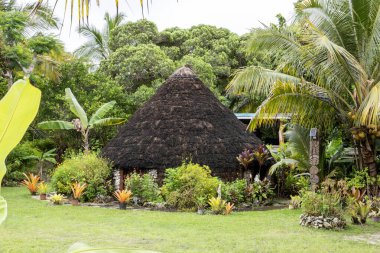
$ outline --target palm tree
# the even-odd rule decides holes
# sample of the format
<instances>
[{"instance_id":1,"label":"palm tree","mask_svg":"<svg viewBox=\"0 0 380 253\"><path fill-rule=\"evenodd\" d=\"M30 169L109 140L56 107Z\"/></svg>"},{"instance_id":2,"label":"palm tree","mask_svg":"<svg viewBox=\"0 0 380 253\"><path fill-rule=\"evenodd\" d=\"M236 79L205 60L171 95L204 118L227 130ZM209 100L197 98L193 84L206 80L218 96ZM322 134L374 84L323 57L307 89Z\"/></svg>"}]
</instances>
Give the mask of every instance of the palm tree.
<instances>
[{"instance_id":1,"label":"palm tree","mask_svg":"<svg viewBox=\"0 0 380 253\"><path fill-rule=\"evenodd\" d=\"M349 130L351 135L360 151L360 161L363 166L367 167L371 176L376 177L377 173L375 161L375 141L380 135L379 113L380 103L380 48L378 44L380 40L380 0L355 1L351 0L303 0L296 5L297 17L295 24L289 28L281 29L266 27L262 29L257 29L250 41L248 49L253 53L266 53L270 55L275 55L279 50L284 51L279 58L279 65L275 71L254 66L239 70L227 88L230 93L239 94L247 92L253 95L264 95L268 97L258 108L255 119L249 124L251 129L263 124L272 124L266 119L278 113L287 113L292 114L292 121L309 128L316 126L326 130L331 129L338 124L344 130Z\"/></svg>"},{"instance_id":2,"label":"palm tree","mask_svg":"<svg viewBox=\"0 0 380 253\"><path fill-rule=\"evenodd\" d=\"M40 178L43 178L43 171L44 163L47 162L52 163L50 164L55 164L57 163L55 158L56 156L56 152L55 154L56 149L51 149L51 150L44 152L42 152L38 155L32 155L24 157L23 158L24 160L29 159L38 161L37 162L37 167L39 171L39 174Z\"/></svg>"},{"instance_id":3,"label":"palm tree","mask_svg":"<svg viewBox=\"0 0 380 253\"><path fill-rule=\"evenodd\" d=\"M270 175L274 174L277 170L281 169L285 164L289 167L295 167L301 172L307 172L310 167L310 143L309 130L298 125L292 125L294 126L289 126L287 130L284 134L286 138L287 142L283 147L283 151L279 152L283 154L283 156L278 158L277 162L273 165L271 167L269 171Z\"/></svg>"},{"instance_id":4,"label":"palm tree","mask_svg":"<svg viewBox=\"0 0 380 253\"><path fill-rule=\"evenodd\" d=\"M106 24L102 31L99 30L94 26L87 23L79 27L79 33L87 38L89 40L85 44L79 47L74 53L79 56L84 57L88 57L98 61L109 58L110 50L108 45L110 34L113 29L121 24L125 17L125 15L121 13L117 14L112 18L109 13L106 13L104 18L106 22Z\"/></svg>"},{"instance_id":5,"label":"palm tree","mask_svg":"<svg viewBox=\"0 0 380 253\"><path fill-rule=\"evenodd\" d=\"M65 2L64 16L65 16L68 6L70 9L70 14L71 24L72 24L74 12L74 5L78 6L77 7L78 18L79 24L84 24L86 19L88 24L90 5L91 0L75 0L77 1L71 0L72 1L66 0L60 0ZM35 2L33 5L33 11L37 10L42 6L44 2L48 2L48 0L35 0ZM141 11L142 13L143 19L144 17L144 6L148 11L149 13L149 0L146 0L145 5L143 0L140 0ZM119 12L119 0L115 0L115 4L117 11L118 14ZM100 1L100 0L96 0L96 3L99 7ZM55 0L54 6L56 6L59 0ZM70 2L70 6L69 7L69 2ZM13 1L15 0L11 0L9 1ZM127 0L128 3L129 0Z\"/></svg>"},{"instance_id":6,"label":"palm tree","mask_svg":"<svg viewBox=\"0 0 380 253\"><path fill-rule=\"evenodd\" d=\"M105 114L111 110L116 103L114 100L103 105L93 114L89 121L86 113L73 94L70 88L66 88L65 91L66 95L65 98L69 105L71 112L79 118L71 120L71 122L59 120L49 121L45 121L38 124L39 129L54 130L76 130L82 134L83 142L83 147L86 153L88 153L90 149L89 144L89 131L93 128L99 126L108 126L120 124L126 121L124 118L104 118Z\"/></svg>"}]
</instances>

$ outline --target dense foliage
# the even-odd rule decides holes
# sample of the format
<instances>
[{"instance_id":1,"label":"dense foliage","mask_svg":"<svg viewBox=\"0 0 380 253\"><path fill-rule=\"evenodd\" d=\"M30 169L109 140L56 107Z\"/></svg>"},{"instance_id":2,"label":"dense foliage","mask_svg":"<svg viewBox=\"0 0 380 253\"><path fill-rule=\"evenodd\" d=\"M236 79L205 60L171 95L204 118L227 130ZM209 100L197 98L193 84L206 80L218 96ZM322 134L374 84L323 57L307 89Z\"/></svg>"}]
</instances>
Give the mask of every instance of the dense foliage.
<instances>
[{"instance_id":1,"label":"dense foliage","mask_svg":"<svg viewBox=\"0 0 380 253\"><path fill-rule=\"evenodd\" d=\"M16 147L9 155L6 161L7 171L4 177L2 184L6 186L13 186L18 184L24 178L23 173L29 174L30 173L37 173L36 161L27 158L32 155L38 155L40 151L33 143L29 142L24 142Z\"/></svg>"},{"instance_id":2,"label":"dense foliage","mask_svg":"<svg viewBox=\"0 0 380 253\"><path fill-rule=\"evenodd\" d=\"M251 124L251 129L259 125L268 124L268 119L280 113L292 115L291 120L308 128L317 127L322 131L329 132L335 128L339 129L351 138L351 144L358 149L358 157L357 162L360 169L368 168L368 173L375 179L377 175L376 158L376 141L379 129L379 107L380 68L378 62L380 52L377 42L380 38L379 27L379 0L368 1L337 0L327 1L299 1L296 5L297 18L294 25L290 27L268 27L256 29L248 44L249 51L253 54L266 54L273 57L279 64L276 68L270 69L252 65L240 71L229 85L229 92L238 94L246 92L252 95L263 95L268 97L257 110L255 119ZM378 187L374 186L371 190L372 195L378 195Z\"/></svg>"},{"instance_id":3,"label":"dense foliage","mask_svg":"<svg viewBox=\"0 0 380 253\"><path fill-rule=\"evenodd\" d=\"M131 191L133 195L134 198L138 198L137 202L143 204L146 202L152 202L159 201L161 197L160 196L160 191L158 185L155 181L155 180L151 174L146 174L142 175L138 174L135 172L131 173L133 174L128 175L126 179L125 180L125 185L126 189Z\"/></svg>"},{"instance_id":4,"label":"dense foliage","mask_svg":"<svg viewBox=\"0 0 380 253\"><path fill-rule=\"evenodd\" d=\"M215 177L211 177L211 170L206 166L202 166L198 164L195 164L191 163L184 163L179 167L166 169L164 183L161 189L162 194L169 205L180 209L194 209L197 205L197 199L201 197L208 199L217 195L218 186L221 182Z\"/></svg>"},{"instance_id":5,"label":"dense foliage","mask_svg":"<svg viewBox=\"0 0 380 253\"><path fill-rule=\"evenodd\" d=\"M71 185L76 182L86 183L87 187L81 198L83 201L92 201L97 198L101 198L110 194L112 190L111 173L111 165L107 160L100 158L94 153L91 153L86 155L81 154L71 156L73 157L68 158L61 164L57 167L52 177L51 182L52 187L59 193L67 195L71 195Z\"/></svg>"}]
</instances>

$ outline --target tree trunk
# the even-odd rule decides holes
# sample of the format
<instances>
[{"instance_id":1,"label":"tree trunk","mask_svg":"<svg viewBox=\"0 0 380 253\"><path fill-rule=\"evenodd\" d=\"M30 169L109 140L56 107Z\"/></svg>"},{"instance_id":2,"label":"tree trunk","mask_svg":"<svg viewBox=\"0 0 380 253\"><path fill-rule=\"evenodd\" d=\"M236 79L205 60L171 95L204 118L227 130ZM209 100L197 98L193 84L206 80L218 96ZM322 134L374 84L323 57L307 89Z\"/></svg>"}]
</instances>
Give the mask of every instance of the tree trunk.
<instances>
[{"instance_id":1,"label":"tree trunk","mask_svg":"<svg viewBox=\"0 0 380 253\"><path fill-rule=\"evenodd\" d=\"M88 154L90 153L89 142L89 129L85 130L83 133L82 131L83 137L84 146L83 144L84 151L84 154Z\"/></svg>"},{"instance_id":2,"label":"tree trunk","mask_svg":"<svg viewBox=\"0 0 380 253\"><path fill-rule=\"evenodd\" d=\"M285 125L282 121L280 121L280 125L278 133L279 135L279 145L281 145L285 143L284 133Z\"/></svg>"},{"instance_id":3,"label":"tree trunk","mask_svg":"<svg viewBox=\"0 0 380 253\"><path fill-rule=\"evenodd\" d=\"M19 64L21 67L24 73L24 76L27 78L29 78L34 69L37 62L37 56L35 53L34 55L31 63L27 68L22 66L19 62Z\"/></svg>"},{"instance_id":4,"label":"tree trunk","mask_svg":"<svg viewBox=\"0 0 380 253\"><path fill-rule=\"evenodd\" d=\"M11 70L7 70L4 76L8 79L8 89L10 89L13 84L13 74Z\"/></svg>"},{"instance_id":5,"label":"tree trunk","mask_svg":"<svg viewBox=\"0 0 380 253\"><path fill-rule=\"evenodd\" d=\"M368 172L371 177L376 178L377 178L377 171L375 159L376 159L375 150L375 143L370 140L369 141L367 137L366 139L361 142L360 145L360 151L362 158L363 163L363 167L368 169ZM377 184L375 184L370 186L370 190L371 190L370 194L373 196L377 196L378 192L378 188Z\"/></svg>"}]
</instances>

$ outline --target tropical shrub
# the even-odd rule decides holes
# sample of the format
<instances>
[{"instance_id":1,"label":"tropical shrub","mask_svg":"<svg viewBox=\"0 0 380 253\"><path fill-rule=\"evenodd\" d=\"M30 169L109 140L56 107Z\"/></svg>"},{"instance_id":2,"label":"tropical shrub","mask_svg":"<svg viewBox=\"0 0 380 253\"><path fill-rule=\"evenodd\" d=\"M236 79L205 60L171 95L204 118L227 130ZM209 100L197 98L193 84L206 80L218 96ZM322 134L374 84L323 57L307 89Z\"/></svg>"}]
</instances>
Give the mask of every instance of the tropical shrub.
<instances>
[{"instance_id":1,"label":"tropical shrub","mask_svg":"<svg viewBox=\"0 0 380 253\"><path fill-rule=\"evenodd\" d=\"M7 170L3 180L3 185L8 186L15 186L24 179L23 173L29 174L30 173L37 173L36 165L36 161L27 159L25 159L29 156L33 155L37 155L41 151L37 148L36 148L32 142L24 142L18 145L17 145L15 149L8 155L6 162Z\"/></svg>"},{"instance_id":2,"label":"tropical shrub","mask_svg":"<svg viewBox=\"0 0 380 253\"><path fill-rule=\"evenodd\" d=\"M151 202L159 201L160 199L160 191L158 185L155 181L152 175L150 174L139 175L138 173L134 172L128 176L125 181L125 187L132 192L134 197L137 197L140 203Z\"/></svg>"},{"instance_id":3,"label":"tropical shrub","mask_svg":"<svg viewBox=\"0 0 380 253\"><path fill-rule=\"evenodd\" d=\"M208 203L213 214L222 214L226 209L226 201L220 198L221 197L214 198L216 197L211 197L213 198L210 198ZM229 206L230 208L230 205Z\"/></svg>"},{"instance_id":4,"label":"tropical shrub","mask_svg":"<svg viewBox=\"0 0 380 253\"><path fill-rule=\"evenodd\" d=\"M363 169L365 170L355 170L351 176L351 177L347 179L347 185L350 189L353 187L357 189L363 189L367 188L368 185L370 185L371 179L368 173L368 169Z\"/></svg>"},{"instance_id":5,"label":"tropical shrub","mask_svg":"<svg viewBox=\"0 0 380 253\"><path fill-rule=\"evenodd\" d=\"M63 204L64 200L64 196L61 194L53 194L55 195L51 196L50 200L53 204L58 205L59 205Z\"/></svg>"},{"instance_id":6,"label":"tropical shrub","mask_svg":"<svg viewBox=\"0 0 380 253\"><path fill-rule=\"evenodd\" d=\"M290 196L291 198L289 205L289 209L297 209L301 207L301 197L297 195L298 196Z\"/></svg>"},{"instance_id":7,"label":"tropical shrub","mask_svg":"<svg viewBox=\"0 0 380 253\"><path fill-rule=\"evenodd\" d=\"M201 196L199 198L198 196L196 203L198 210L202 210L206 207L208 203L207 204L207 199L205 197Z\"/></svg>"},{"instance_id":8,"label":"tropical shrub","mask_svg":"<svg viewBox=\"0 0 380 253\"><path fill-rule=\"evenodd\" d=\"M309 191L307 192L303 192L301 199L301 205L303 213L310 216L314 216L333 217L343 218L343 213L342 200L339 194L335 193L328 193L322 194Z\"/></svg>"},{"instance_id":9,"label":"tropical shrub","mask_svg":"<svg viewBox=\"0 0 380 253\"><path fill-rule=\"evenodd\" d=\"M38 189L38 183L40 179L40 177L31 173L28 175L27 176L24 172L23 176L24 175L26 179L25 178L22 182L23 185L25 185L31 194L34 195L37 193Z\"/></svg>"},{"instance_id":10,"label":"tropical shrub","mask_svg":"<svg viewBox=\"0 0 380 253\"><path fill-rule=\"evenodd\" d=\"M365 196L366 192L366 190L361 190L354 187L352 187L348 199L348 211L351 216L351 221L352 219L353 224L362 224L366 223L366 220L371 210L372 206L372 202Z\"/></svg>"},{"instance_id":11,"label":"tropical shrub","mask_svg":"<svg viewBox=\"0 0 380 253\"><path fill-rule=\"evenodd\" d=\"M85 183L82 184L77 182L71 185L72 194L74 199L79 200L87 186L87 184Z\"/></svg>"},{"instance_id":12,"label":"tropical shrub","mask_svg":"<svg viewBox=\"0 0 380 253\"><path fill-rule=\"evenodd\" d=\"M242 179L237 179L237 180L230 182L224 183L222 187L222 195L226 200L227 201L235 204L236 205L242 203L246 200L246 192L247 184L246 180Z\"/></svg>"},{"instance_id":13,"label":"tropical shrub","mask_svg":"<svg viewBox=\"0 0 380 253\"><path fill-rule=\"evenodd\" d=\"M350 203L348 207L349 214L351 215L351 219L353 224L365 224L366 222L366 220L369 215L371 211L371 201L367 200L368 201L356 201L355 199L351 199Z\"/></svg>"},{"instance_id":14,"label":"tropical shrub","mask_svg":"<svg viewBox=\"0 0 380 253\"><path fill-rule=\"evenodd\" d=\"M232 213L234 206L234 204L229 202L227 202L225 206L224 214L226 215L230 215Z\"/></svg>"},{"instance_id":15,"label":"tropical shrub","mask_svg":"<svg viewBox=\"0 0 380 253\"><path fill-rule=\"evenodd\" d=\"M46 183L42 182L38 185L37 190L38 188L38 193L41 194L46 194L48 190L48 185Z\"/></svg>"},{"instance_id":16,"label":"tropical shrub","mask_svg":"<svg viewBox=\"0 0 380 253\"><path fill-rule=\"evenodd\" d=\"M79 154L67 159L60 165L56 169L51 180L52 187L59 193L70 195L72 191L71 186L74 182L87 183L87 188L80 199L83 201L93 201L97 196L104 195L108 195L112 192L111 173L112 168L110 164L106 159L100 158L95 153L91 153L87 155Z\"/></svg>"},{"instance_id":17,"label":"tropical shrub","mask_svg":"<svg viewBox=\"0 0 380 253\"><path fill-rule=\"evenodd\" d=\"M169 205L176 208L183 209L195 209L197 205L197 198L202 197L209 199L215 195L219 184L221 183L216 177L212 177L210 168L207 166L202 166L198 164L195 164L191 163L183 163L179 168L170 168L165 171L166 176L164 180L164 184L161 189L162 194Z\"/></svg>"},{"instance_id":18,"label":"tropical shrub","mask_svg":"<svg viewBox=\"0 0 380 253\"><path fill-rule=\"evenodd\" d=\"M247 187L247 200L248 200L253 203L259 204L263 204L270 200L274 197L274 193L269 180L265 179L262 181L257 181L251 184Z\"/></svg>"},{"instance_id":19,"label":"tropical shrub","mask_svg":"<svg viewBox=\"0 0 380 253\"><path fill-rule=\"evenodd\" d=\"M344 200L347 198L347 197L349 193L348 186L346 181L342 179L338 181L330 178L326 178L321 184L321 192L324 193L330 193L335 194L335 193L339 194L343 201Z\"/></svg>"},{"instance_id":20,"label":"tropical shrub","mask_svg":"<svg viewBox=\"0 0 380 253\"><path fill-rule=\"evenodd\" d=\"M306 191L308 191L310 188L310 181L309 177L303 176L296 176L298 175L289 174L285 179L285 190L289 195L298 194L301 192Z\"/></svg>"},{"instance_id":21,"label":"tropical shrub","mask_svg":"<svg viewBox=\"0 0 380 253\"><path fill-rule=\"evenodd\" d=\"M132 193L129 189L128 191L124 190L120 191L121 190L118 190L113 193L113 194L115 198L120 202L118 203L128 203L130 200L132 196Z\"/></svg>"}]
</instances>

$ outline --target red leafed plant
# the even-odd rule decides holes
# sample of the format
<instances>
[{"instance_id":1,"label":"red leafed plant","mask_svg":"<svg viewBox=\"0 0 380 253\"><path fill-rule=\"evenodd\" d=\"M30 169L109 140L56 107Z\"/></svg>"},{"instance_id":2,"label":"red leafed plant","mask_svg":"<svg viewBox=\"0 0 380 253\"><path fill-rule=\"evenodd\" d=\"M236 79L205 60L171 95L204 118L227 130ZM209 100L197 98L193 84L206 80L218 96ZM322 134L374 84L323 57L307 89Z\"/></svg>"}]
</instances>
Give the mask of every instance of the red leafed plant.
<instances>
[{"instance_id":1,"label":"red leafed plant","mask_svg":"<svg viewBox=\"0 0 380 253\"><path fill-rule=\"evenodd\" d=\"M38 183L40 179L41 178L37 175L32 174L34 173L30 173L29 176L24 173L22 174L27 178L23 180L22 183L22 184L26 186L32 195L35 195L37 193L38 189Z\"/></svg>"},{"instance_id":2,"label":"red leafed plant","mask_svg":"<svg viewBox=\"0 0 380 253\"><path fill-rule=\"evenodd\" d=\"M87 186L87 184L85 183L82 184L78 182L71 184L72 194L73 192L73 198L77 200L79 200L79 199L83 193Z\"/></svg>"}]
</instances>

